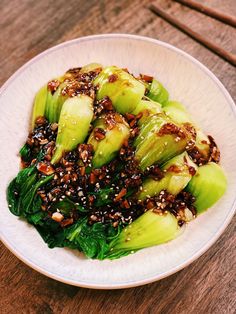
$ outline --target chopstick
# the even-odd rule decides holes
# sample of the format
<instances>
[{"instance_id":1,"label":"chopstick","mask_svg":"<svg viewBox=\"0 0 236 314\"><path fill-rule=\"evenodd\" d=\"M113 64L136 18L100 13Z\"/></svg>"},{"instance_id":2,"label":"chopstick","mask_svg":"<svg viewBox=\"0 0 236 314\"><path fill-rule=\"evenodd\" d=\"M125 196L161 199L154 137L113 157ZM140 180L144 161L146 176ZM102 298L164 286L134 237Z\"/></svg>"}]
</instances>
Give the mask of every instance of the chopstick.
<instances>
[{"instance_id":1,"label":"chopstick","mask_svg":"<svg viewBox=\"0 0 236 314\"><path fill-rule=\"evenodd\" d=\"M233 65L236 66L236 55L229 52L225 50L218 45L194 31L186 25L171 15L167 13L158 6L153 4L152 3L149 7L149 8L152 12L160 16L174 26L178 28L182 31L187 34L194 39L205 46L212 51Z\"/></svg>"},{"instance_id":2,"label":"chopstick","mask_svg":"<svg viewBox=\"0 0 236 314\"><path fill-rule=\"evenodd\" d=\"M235 17L219 11L210 7L204 5L200 3L193 0L173 0L180 3L183 5L187 6L204 14L214 18L225 23L234 27L236 27L236 19Z\"/></svg>"}]
</instances>

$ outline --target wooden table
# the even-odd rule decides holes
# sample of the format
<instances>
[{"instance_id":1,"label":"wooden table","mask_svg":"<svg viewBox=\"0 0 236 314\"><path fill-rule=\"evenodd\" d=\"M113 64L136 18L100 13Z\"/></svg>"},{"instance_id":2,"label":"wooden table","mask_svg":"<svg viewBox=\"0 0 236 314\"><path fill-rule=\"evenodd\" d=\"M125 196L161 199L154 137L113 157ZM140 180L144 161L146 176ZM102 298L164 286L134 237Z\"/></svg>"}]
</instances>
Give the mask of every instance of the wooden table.
<instances>
[{"instance_id":1,"label":"wooden table","mask_svg":"<svg viewBox=\"0 0 236 314\"><path fill-rule=\"evenodd\" d=\"M60 283L46 277L29 268L20 261L1 244L0 263L1 270L0 293L0 313L138 313L217 313L222 314L236 312L236 271L235 267L236 253L236 239L234 234L236 218L232 221L222 236L202 257L180 272L158 282L144 286L125 290L107 291L92 290L79 288ZM31 58L48 48L64 41L86 35L111 32L130 33L148 36L168 42L191 54L208 67L223 83L234 98L236 98L236 73L235 68L149 11L147 7L150 2L143 0L98 1L44 0L40 1L26 0L1 0L0 18L1 28L1 58L0 63L1 73L0 84L9 77L22 65ZM155 2L161 5L170 13L230 51L236 53L236 31L232 28L171 1L160 0ZM206 0L201 1L228 13L236 15L236 0Z\"/></svg>"}]
</instances>

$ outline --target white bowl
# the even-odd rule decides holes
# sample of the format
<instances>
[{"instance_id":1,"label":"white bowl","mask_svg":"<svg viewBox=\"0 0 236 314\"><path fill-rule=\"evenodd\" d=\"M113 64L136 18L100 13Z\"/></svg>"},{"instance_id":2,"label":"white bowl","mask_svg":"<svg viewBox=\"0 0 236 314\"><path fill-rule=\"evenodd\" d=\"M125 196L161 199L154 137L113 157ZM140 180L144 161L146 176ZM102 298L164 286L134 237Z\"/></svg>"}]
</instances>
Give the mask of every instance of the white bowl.
<instances>
[{"instance_id":1,"label":"white bowl","mask_svg":"<svg viewBox=\"0 0 236 314\"><path fill-rule=\"evenodd\" d=\"M168 276L180 270L195 260L211 246L223 232L233 215L235 207L236 169L236 110L232 99L220 81L204 66L194 58L182 51L166 43L145 37L120 34L109 34L85 37L70 41L54 47L40 54L27 63L14 74L4 85L1 90L1 105L0 109L1 125L0 130L1 134L0 153L1 174L0 189L1 193L0 206L1 237L3 242L15 255L32 268L50 277L68 284L85 287L104 289L123 288L146 284ZM27 135L27 131L33 99L36 92L46 81L61 74L70 68L80 66L92 62L99 62L106 65L116 65L128 68L135 73L143 73L156 76L168 89L171 99L178 100L184 104L207 133L213 135L219 145L222 155L221 163L226 172L228 180L228 189L223 198L213 207L188 225L180 237L166 244L142 250L135 254L113 261L101 261L86 259L78 252L62 248L49 249L43 241L35 229L24 221L12 215L8 209L6 199L6 188L9 182L17 173L19 169L19 160L17 154Z\"/></svg>"}]
</instances>

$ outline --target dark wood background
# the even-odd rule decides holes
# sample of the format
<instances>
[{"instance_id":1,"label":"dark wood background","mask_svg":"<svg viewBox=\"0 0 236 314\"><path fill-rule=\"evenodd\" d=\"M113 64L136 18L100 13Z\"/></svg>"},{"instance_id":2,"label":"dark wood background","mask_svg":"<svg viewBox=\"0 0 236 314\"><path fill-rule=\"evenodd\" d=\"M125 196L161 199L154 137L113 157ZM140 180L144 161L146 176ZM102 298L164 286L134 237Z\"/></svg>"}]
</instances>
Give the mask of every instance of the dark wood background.
<instances>
[{"instance_id":1,"label":"dark wood background","mask_svg":"<svg viewBox=\"0 0 236 314\"><path fill-rule=\"evenodd\" d=\"M220 313L235 313L236 309L236 248L235 227L236 217L232 221L220 239L199 259L183 270L161 281L141 287L133 288L127 290L103 291L78 288L57 282L44 276L29 268L20 261L1 244L0 249L0 313L136 313ZM105 1L91 0L76 1L66 0L0 0L0 7L0 47L1 51L0 70L0 84L10 77L18 68L31 58L46 49L64 41L86 35L102 33L117 32L139 34L159 39L172 44L191 54L208 67L223 83L236 100L236 73L235 68L160 18L156 16L147 9L151 1L139 0L109 0ZM229 51L236 53L236 30L219 22L171 1L160 0L156 2L194 29L222 46ZM205 0L201 2L236 16L236 0Z\"/></svg>"}]
</instances>

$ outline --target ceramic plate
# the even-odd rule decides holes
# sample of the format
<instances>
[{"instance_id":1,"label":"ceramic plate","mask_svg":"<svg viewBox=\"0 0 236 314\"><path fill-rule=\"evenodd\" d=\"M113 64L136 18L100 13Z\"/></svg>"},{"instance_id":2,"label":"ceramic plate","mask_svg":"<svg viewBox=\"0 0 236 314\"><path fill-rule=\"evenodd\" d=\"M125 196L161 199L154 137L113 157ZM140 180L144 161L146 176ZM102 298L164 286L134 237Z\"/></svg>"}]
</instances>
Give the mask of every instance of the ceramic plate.
<instances>
[{"instance_id":1,"label":"ceramic plate","mask_svg":"<svg viewBox=\"0 0 236 314\"><path fill-rule=\"evenodd\" d=\"M0 112L1 121L0 156L1 174L0 189L1 193L0 208L1 238L4 243L15 255L32 268L50 277L68 284L85 287L105 289L123 288L146 284L168 276L180 270L195 260L209 248L223 232L233 215L235 207L236 167L236 111L232 98L217 78L204 66L188 54L166 43L144 37L120 34L111 34L85 37L73 40L54 47L42 53L30 61L17 71L2 87L0 97L1 101ZM70 68L84 65L91 62L97 62L107 65L116 65L129 68L134 74L143 73L155 76L166 86L172 99L182 102L194 116L195 120L202 126L206 133L213 135L219 145L222 155L221 163L227 175L228 181L228 190L222 199L213 207L188 225L180 237L166 244L142 250L135 254L113 261L101 261L86 259L78 252L62 248L48 249L36 230L24 221L12 215L8 209L6 199L6 188L9 182L17 173L19 169L19 158L17 154L27 135L27 130L34 96L36 92L46 81L63 73Z\"/></svg>"}]
</instances>

